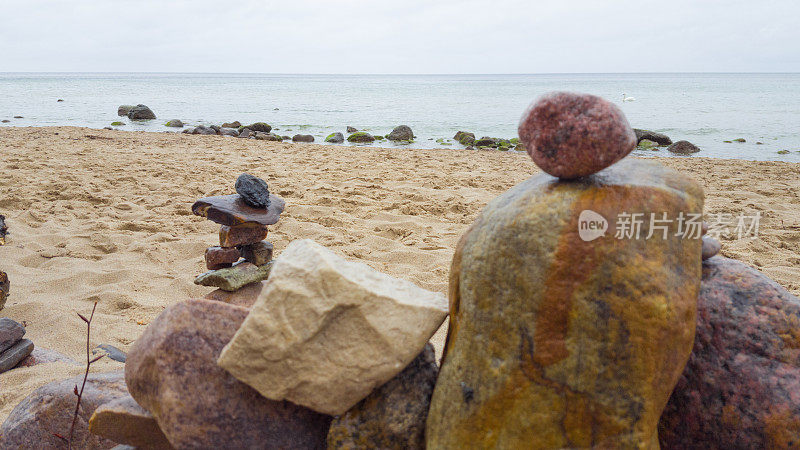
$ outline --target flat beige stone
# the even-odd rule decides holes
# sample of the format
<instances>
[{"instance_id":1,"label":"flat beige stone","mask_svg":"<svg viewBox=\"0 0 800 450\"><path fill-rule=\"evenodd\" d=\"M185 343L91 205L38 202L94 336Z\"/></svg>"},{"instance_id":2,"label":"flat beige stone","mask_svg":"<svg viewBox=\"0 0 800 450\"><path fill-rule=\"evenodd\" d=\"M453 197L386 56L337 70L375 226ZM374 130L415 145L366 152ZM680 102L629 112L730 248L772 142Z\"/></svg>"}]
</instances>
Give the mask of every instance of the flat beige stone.
<instances>
[{"instance_id":1,"label":"flat beige stone","mask_svg":"<svg viewBox=\"0 0 800 450\"><path fill-rule=\"evenodd\" d=\"M173 448L159 427L154 417L137 403L131 396L127 395L102 405L96 409L89 421L89 432L98 435L118 443L150 449L169 449Z\"/></svg>"},{"instance_id":2,"label":"flat beige stone","mask_svg":"<svg viewBox=\"0 0 800 450\"><path fill-rule=\"evenodd\" d=\"M403 370L421 351L448 314L448 305L443 295L425 290L409 282L378 272L362 263L348 261L309 239L293 241L274 263L270 277L243 324L221 353L217 364L270 399L285 400L331 415L340 415Z\"/></svg>"}]
</instances>

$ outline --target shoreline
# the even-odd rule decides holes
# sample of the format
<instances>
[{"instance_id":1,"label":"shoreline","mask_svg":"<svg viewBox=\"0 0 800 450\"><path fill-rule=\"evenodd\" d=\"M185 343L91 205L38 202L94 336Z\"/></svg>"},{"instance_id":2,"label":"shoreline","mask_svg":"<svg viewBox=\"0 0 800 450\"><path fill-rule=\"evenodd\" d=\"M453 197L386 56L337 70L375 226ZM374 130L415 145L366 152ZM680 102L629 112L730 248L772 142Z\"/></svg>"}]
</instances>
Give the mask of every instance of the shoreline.
<instances>
[{"instance_id":1,"label":"shoreline","mask_svg":"<svg viewBox=\"0 0 800 450\"><path fill-rule=\"evenodd\" d=\"M412 145L389 149L372 147L275 142L157 132L121 132L78 127L1 127L0 132L0 214L5 215L11 233L7 244L0 247L0 269L8 273L12 292L1 315L27 324L27 334L38 346L56 350L80 361L85 350L85 326L75 313L88 313L94 301L100 301L92 332L92 345L107 343L126 350L166 305L188 298L201 297L212 289L195 286L192 279L204 271L203 250L217 239L217 228L190 213L190 205L201 196L222 194L242 171L265 178L273 192L287 201L286 212L268 237L279 254L292 239L311 238L339 254L433 291L445 292L455 243L489 200L538 172L528 156L519 152L467 151L452 148L416 149ZM800 163L754 161L693 156L682 158L656 158L660 163L693 176L705 187L707 214L761 212L760 239L722 240L721 254L754 266L794 294L800 294ZM80 374L83 368L63 363L53 363L0 374L0 422L25 395L44 383ZM105 358L91 367L98 372L120 370L123 365ZM446 324L433 339L440 355Z\"/></svg>"}]
</instances>

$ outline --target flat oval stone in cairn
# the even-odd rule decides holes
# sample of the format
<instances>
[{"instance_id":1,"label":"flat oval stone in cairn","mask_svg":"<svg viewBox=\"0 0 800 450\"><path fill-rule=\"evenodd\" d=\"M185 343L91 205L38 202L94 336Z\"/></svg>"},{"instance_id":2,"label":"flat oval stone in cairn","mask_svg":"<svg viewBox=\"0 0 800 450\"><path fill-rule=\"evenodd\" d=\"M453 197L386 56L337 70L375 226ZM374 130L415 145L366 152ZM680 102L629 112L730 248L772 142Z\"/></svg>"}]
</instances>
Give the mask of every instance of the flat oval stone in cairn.
<instances>
[{"instance_id":1,"label":"flat oval stone in cairn","mask_svg":"<svg viewBox=\"0 0 800 450\"><path fill-rule=\"evenodd\" d=\"M571 179L590 175L608 167L628 155L637 145L636 135L621 110L615 105L597 96L567 92L553 92L544 95L535 101L524 114L518 129L520 140L535 163L544 171L554 176L564 179Z\"/></svg>"},{"instance_id":2,"label":"flat oval stone in cairn","mask_svg":"<svg viewBox=\"0 0 800 450\"><path fill-rule=\"evenodd\" d=\"M207 272L197 277L193 283L204 286L216 287L225 291L235 291L246 285L264 280L268 278L272 267L272 263L268 263L262 266L258 266L246 261L242 261L231 267Z\"/></svg>"},{"instance_id":3,"label":"flat oval stone in cairn","mask_svg":"<svg viewBox=\"0 0 800 450\"><path fill-rule=\"evenodd\" d=\"M236 192L241 195L243 200L250 206L257 208L267 209L270 203L270 195L267 183L262 179L246 173L242 173L237 179L235 186Z\"/></svg>"},{"instance_id":4,"label":"flat oval stone in cairn","mask_svg":"<svg viewBox=\"0 0 800 450\"><path fill-rule=\"evenodd\" d=\"M428 416L426 434L427 448L658 448L657 422L692 348L701 271L701 239L677 237L677 216L703 213L702 187L688 177L651 162L626 159L589 178L566 182L541 173L516 186L489 203L458 244L450 271L450 324L443 360ZM641 237L615 238L614 227L622 213L644 213ZM607 220L608 234L589 241L580 237L582 212L598 225ZM662 238L661 232L645 240L651 212L673 219Z\"/></svg>"},{"instance_id":5,"label":"flat oval stone in cairn","mask_svg":"<svg viewBox=\"0 0 800 450\"><path fill-rule=\"evenodd\" d=\"M266 238L268 231L267 227L258 223L249 222L233 226L221 226L219 233L220 246L229 248L244 245L256 243Z\"/></svg>"},{"instance_id":6,"label":"flat oval stone in cairn","mask_svg":"<svg viewBox=\"0 0 800 450\"><path fill-rule=\"evenodd\" d=\"M263 225L271 225L276 223L285 206L285 201L270 193L270 203L268 208L255 208L247 204L239 194L228 195L202 198L195 202L192 207L193 213L222 225L233 226L249 222L254 222Z\"/></svg>"},{"instance_id":7,"label":"flat oval stone in cairn","mask_svg":"<svg viewBox=\"0 0 800 450\"><path fill-rule=\"evenodd\" d=\"M317 413L292 403L268 400L251 387L239 381L216 364L220 351L229 342L248 314L248 309L209 300L189 300L168 306L147 328L130 350L125 370L126 380L131 396L154 416L160 428L175 448L315 449L324 447L331 417Z\"/></svg>"},{"instance_id":8,"label":"flat oval stone in cairn","mask_svg":"<svg viewBox=\"0 0 800 450\"><path fill-rule=\"evenodd\" d=\"M800 299L758 271L738 261L718 256L703 261L700 293L698 298L697 331L691 356L670 398L659 423L659 436L662 449L795 449L800 448Z\"/></svg>"}]
</instances>

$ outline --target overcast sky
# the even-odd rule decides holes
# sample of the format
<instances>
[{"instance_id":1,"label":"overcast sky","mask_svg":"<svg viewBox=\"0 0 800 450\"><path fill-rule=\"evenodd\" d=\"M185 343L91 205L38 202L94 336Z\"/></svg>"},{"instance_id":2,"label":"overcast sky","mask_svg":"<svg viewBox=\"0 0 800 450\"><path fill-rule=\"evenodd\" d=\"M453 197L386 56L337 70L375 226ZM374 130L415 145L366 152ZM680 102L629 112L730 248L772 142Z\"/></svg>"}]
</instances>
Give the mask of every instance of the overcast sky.
<instances>
[{"instance_id":1,"label":"overcast sky","mask_svg":"<svg viewBox=\"0 0 800 450\"><path fill-rule=\"evenodd\" d=\"M569 1L504 0L482 1L426 0L385 1L375 0L303 0L281 1L249 0L0 0L0 71L95 72L370 73L524 73L609 72L800 72L800 0L756 1L681 0Z\"/></svg>"}]
</instances>

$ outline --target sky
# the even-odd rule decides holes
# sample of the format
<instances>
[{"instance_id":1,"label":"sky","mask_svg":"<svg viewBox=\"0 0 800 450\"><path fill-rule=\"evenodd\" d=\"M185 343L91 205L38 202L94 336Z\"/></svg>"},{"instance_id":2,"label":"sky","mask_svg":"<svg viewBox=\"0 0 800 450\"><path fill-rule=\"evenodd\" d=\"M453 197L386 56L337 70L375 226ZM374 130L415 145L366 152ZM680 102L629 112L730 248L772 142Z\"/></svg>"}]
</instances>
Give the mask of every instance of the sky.
<instances>
[{"instance_id":1,"label":"sky","mask_svg":"<svg viewBox=\"0 0 800 450\"><path fill-rule=\"evenodd\" d=\"M800 72L800 0L725 0L617 1L571 0L549 1L523 0L464 1L442 0L371 1L361 0L239 0L232 2L215 0L0 0L0 72L175 72L226 73L580 73L659 72Z\"/></svg>"}]
</instances>

